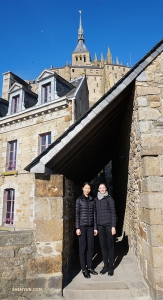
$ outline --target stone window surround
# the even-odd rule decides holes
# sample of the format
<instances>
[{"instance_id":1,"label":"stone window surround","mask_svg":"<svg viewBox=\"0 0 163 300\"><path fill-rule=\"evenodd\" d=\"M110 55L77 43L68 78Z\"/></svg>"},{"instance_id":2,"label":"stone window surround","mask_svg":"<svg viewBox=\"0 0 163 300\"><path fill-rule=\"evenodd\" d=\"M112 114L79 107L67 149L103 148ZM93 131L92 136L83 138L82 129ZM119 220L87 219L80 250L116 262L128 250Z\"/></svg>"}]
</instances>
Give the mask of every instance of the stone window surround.
<instances>
[{"instance_id":1,"label":"stone window surround","mask_svg":"<svg viewBox=\"0 0 163 300\"><path fill-rule=\"evenodd\" d=\"M50 75L52 76L48 76L43 78L39 80L38 81L39 85L38 90L38 101L36 105L37 106L42 105L40 104L44 104L46 103L42 103L42 98L43 86L47 84L51 84L51 99L48 103L52 101L56 100L60 97L57 95L56 86L56 79L54 75Z\"/></svg>"},{"instance_id":2,"label":"stone window surround","mask_svg":"<svg viewBox=\"0 0 163 300\"><path fill-rule=\"evenodd\" d=\"M9 97L9 106L7 116L9 115L13 115L12 110L12 102L14 97L19 96L19 101L18 112L22 112L20 111L25 110L24 101L24 97L25 91L24 93L23 89L20 89L20 88L12 92L10 92ZM15 112L14 115L16 114Z\"/></svg>"},{"instance_id":3,"label":"stone window surround","mask_svg":"<svg viewBox=\"0 0 163 300\"><path fill-rule=\"evenodd\" d=\"M0 226L10 227L14 227L14 225L15 217L14 220L12 225L4 224L3 223L4 212L5 196L5 190L8 189L14 189L15 191L15 199L14 212L14 216L15 216L16 210L16 200L19 195L19 192L18 185L10 180L11 181L9 181L1 186L0 189Z\"/></svg>"},{"instance_id":4,"label":"stone window surround","mask_svg":"<svg viewBox=\"0 0 163 300\"><path fill-rule=\"evenodd\" d=\"M47 132L39 134L38 147L38 153L39 151L38 155L39 154L43 152L43 150L41 150L42 146L43 146L42 141L42 139L45 135L46 139L46 148L44 150L52 143L51 137L52 138L51 132ZM50 134L50 144L48 143L49 141L48 142L49 136Z\"/></svg>"},{"instance_id":5,"label":"stone window surround","mask_svg":"<svg viewBox=\"0 0 163 300\"><path fill-rule=\"evenodd\" d=\"M7 148L6 155L6 171L11 171L16 170L17 157L18 149L18 142L15 138L14 140L7 141L7 145L6 150ZM15 143L16 141L16 150L14 146L14 149L15 150L14 153L16 152L15 165L14 169L10 170L9 167L9 160L11 147L11 143Z\"/></svg>"},{"instance_id":6,"label":"stone window surround","mask_svg":"<svg viewBox=\"0 0 163 300\"><path fill-rule=\"evenodd\" d=\"M12 225L14 220L13 208L12 210L13 206L14 208L15 196L15 189L5 189L4 192L4 216L3 221L4 225ZM8 199L8 197L11 192L11 199ZM9 208L8 209L8 204L9 200L10 202ZM7 216L8 212L10 216L8 218ZM8 221L12 223L7 223Z\"/></svg>"}]
</instances>

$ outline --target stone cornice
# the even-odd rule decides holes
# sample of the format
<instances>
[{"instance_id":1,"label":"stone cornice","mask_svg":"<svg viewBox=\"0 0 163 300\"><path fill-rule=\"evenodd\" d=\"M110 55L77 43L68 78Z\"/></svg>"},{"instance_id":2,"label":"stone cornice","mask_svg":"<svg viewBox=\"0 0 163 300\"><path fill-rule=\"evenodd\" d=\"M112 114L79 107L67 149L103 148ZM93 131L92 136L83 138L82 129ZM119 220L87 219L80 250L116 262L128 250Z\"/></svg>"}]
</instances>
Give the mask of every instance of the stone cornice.
<instances>
[{"instance_id":1,"label":"stone cornice","mask_svg":"<svg viewBox=\"0 0 163 300\"><path fill-rule=\"evenodd\" d=\"M45 114L50 114L51 112L61 110L67 108L69 105L69 100L66 98L62 99L61 101L61 99L50 102L37 106L37 105L28 109L26 109L18 113L0 118L0 127L4 127L4 126L16 123L23 121L40 116L41 116Z\"/></svg>"}]
</instances>

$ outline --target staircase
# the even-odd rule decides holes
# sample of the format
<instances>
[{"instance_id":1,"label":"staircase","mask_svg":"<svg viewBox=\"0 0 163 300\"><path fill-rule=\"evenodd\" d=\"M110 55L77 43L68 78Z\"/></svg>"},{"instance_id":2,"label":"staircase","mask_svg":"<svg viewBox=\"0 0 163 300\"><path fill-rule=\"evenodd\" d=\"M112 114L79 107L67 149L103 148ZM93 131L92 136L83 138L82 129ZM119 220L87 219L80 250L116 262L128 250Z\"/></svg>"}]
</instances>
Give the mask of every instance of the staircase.
<instances>
[{"instance_id":1,"label":"staircase","mask_svg":"<svg viewBox=\"0 0 163 300\"><path fill-rule=\"evenodd\" d=\"M65 300L87 300L85 299L94 300L102 300L106 299L113 300L151 300L151 299L148 287L143 277L141 272L138 267L133 254L129 251L124 251L124 248L121 248L122 244L121 245L117 243L116 247L115 264L114 276L108 276L108 274L102 275L101 274L95 275L91 275L91 279L85 279L80 269L79 263L74 263L69 280L69 281L63 290L63 295ZM101 253L96 253L94 260L94 267L99 274L103 266L103 262L101 260Z\"/></svg>"}]
</instances>

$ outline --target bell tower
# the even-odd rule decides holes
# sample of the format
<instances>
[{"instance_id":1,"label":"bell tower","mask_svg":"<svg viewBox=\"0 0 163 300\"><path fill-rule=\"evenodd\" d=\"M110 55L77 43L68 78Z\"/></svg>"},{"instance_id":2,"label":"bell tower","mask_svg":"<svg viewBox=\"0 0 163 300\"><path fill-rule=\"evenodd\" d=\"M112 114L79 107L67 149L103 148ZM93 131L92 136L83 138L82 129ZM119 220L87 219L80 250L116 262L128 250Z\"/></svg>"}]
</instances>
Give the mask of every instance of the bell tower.
<instances>
[{"instance_id":1,"label":"bell tower","mask_svg":"<svg viewBox=\"0 0 163 300\"><path fill-rule=\"evenodd\" d=\"M79 66L90 65L90 53L87 48L85 44L84 35L84 31L82 27L82 15L81 17L82 12L81 10L79 11L80 17L79 21L78 38L78 43L75 49L72 54L72 66Z\"/></svg>"}]
</instances>

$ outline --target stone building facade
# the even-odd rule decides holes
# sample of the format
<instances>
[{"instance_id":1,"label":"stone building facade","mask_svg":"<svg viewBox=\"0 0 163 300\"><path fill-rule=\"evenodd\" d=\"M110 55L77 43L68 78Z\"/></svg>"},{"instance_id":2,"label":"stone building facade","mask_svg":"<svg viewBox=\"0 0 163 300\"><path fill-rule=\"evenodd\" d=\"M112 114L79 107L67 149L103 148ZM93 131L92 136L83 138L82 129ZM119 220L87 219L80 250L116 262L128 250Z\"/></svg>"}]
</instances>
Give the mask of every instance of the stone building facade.
<instances>
[{"instance_id":1,"label":"stone building facade","mask_svg":"<svg viewBox=\"0 0 163 300\"><path fill-rule=\"evenodd\" d=\"M33 202L34 192L34 180L24 169L26 165L49 146L53 142L68 128L73 124L76 119L88 109L88 91L85 77L82 77L70 83L66 81L59 76L51 72L45 70L38 78L38 95L30 90L30 85L23 81L10 72L3 75L10 88L8 91L8 99L6 99L6 108L8 106L8 110L6 115L0 118L0 146L1 150L0 161L0 178L1 183L0 192L0 226L4 226L13 227L15 230L24 228L33 229L33 222L34 206ZM51 94L47 100L43 102L43 97L48 95L44 95L44 89L48 87L47 82L51 85ZM18 79L15 83L11 85L11 80L13 77ZM3 105L5 100L0 101L0 110ZM4 88L7 97L6 84ZM22 209L22 205L25 209L25 213ZM14 198L16 201L14 207ZM13 206L10 212L11 206Z\"/></svg>"}]
</instances>

